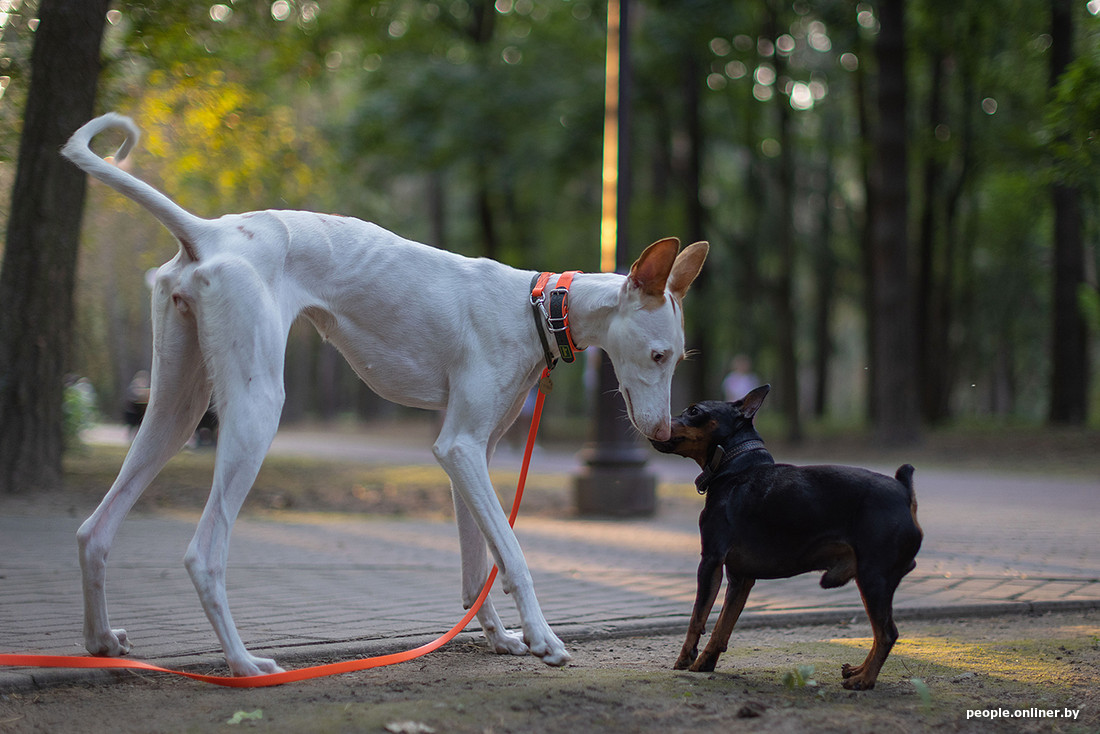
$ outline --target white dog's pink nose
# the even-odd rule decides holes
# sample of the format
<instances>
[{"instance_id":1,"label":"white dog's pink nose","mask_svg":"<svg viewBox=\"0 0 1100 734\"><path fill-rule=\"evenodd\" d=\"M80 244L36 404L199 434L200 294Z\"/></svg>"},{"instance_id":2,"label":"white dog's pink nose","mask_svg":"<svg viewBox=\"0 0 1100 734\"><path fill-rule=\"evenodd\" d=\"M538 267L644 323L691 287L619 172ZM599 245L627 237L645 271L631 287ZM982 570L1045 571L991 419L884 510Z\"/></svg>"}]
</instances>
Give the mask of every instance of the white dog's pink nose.
<instances>
[{"instance_id":1,"label":"white dog's pink nose","mask_svg":"<svg viewBox=\"0 0 1100 734\"><path fill-rule=\"evenodd\" d=\"M662 420L659 413L655 416L651 414L644 414L640 415L635 411L629 390L622 388L621 393L624 399L629 419L634 426L650 440L657 441L668 441L671 437L671 417L666 417Z\"/></svg>"}]
</instances>

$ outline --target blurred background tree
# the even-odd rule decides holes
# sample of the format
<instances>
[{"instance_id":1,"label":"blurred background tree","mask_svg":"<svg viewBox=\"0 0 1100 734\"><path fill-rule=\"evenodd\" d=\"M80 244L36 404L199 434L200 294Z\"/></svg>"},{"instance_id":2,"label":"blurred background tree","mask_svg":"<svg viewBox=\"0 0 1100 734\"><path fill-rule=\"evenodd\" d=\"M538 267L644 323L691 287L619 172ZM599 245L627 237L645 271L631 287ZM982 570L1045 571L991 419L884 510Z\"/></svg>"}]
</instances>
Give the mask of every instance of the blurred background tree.
<instances>
[{"instance_id":1,"label":"blurred background tree","mask_svg":"<svg viewBox=\"0 0 1100 734\"><path fill-rule=\"evenodd\" d=\"M21 25L37 35L23 81L25 100L16 171L11 176L11 208L4 224L5 235L0 285L0 492L53 486L59 482L64 436L63 388L73 351L74 295L82 215L86 186L85 177L61 160L56 151L93 112L99 70L99 52L108 0L44 0L35 18L12 17L12 2L0 11L0 31ZM0 96L5 94L12 78L8 74L0 78Z\"/></svg>"},{"instance_id":2,"label":"blurred background tree","mask_svg":"<svg viewBox=\"0 0 1100 734\"><path fill-rule=\"evenodd\" d=\"M688 304L689 347L699 351L677 378L674 405L718 394L732 356L747 355L757 378L777 385L788 436L833 429L869 429L872 438L913 438L919 431L980 420L1002 424L1097 423L1100 395L1091 373L1098 342L1096 151L1100 101L1100 0L851 2L847 0L632 0L635 75L632 222L636 250L664 235L710 240L713 254ZM98 107L133 115L146 137L133 162L139 173L201 216L276 206L334 211L369 219L410 238L531 269L597 269L605 3L595 0L227 0L221 3L127 0L109 9ZM129 377L149 364L146 271L171 257L176 246L155 221L103 187L91 187L77 287L77 341L67 370L91 378L107 415L117 415ZM288 360L287 419L393 415L308 328L294 328ZM32 0L0 0L0 186L12 186L39 4ZM565 434L580 435L588 404L583 369L564 370L548 416ZM1080 242L1066 250L1057 193L1075 191ZM885 248L896 258L887 275L874 264ZM1067 363L1064 332L1079 336Z\"/></svg>"}]
</instances>

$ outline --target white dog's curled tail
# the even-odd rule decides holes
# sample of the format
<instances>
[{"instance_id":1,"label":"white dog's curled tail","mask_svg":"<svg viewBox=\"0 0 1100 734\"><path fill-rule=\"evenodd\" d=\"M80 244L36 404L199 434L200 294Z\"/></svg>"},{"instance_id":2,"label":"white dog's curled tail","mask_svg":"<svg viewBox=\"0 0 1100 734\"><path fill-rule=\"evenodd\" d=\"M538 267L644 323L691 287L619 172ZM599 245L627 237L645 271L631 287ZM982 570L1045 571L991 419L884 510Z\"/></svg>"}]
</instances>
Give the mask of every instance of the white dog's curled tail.
<instances>
[{"instance_id":1,"label":"white dog's curled tail","mask_svg":"<svg viewBox=\"0 0 1100 734\"><path fill-rule=\"evenodd\" d=\"M185 255L195 261L199 260L195 244L200 229L206 221L188 212L150 185L117 167L129 154L140 138L140 131L130 118L114 113L107 113L90 121L76 131L61 150L62 155L89 174L146 208L177 238ZM115 165L110 164L91 150L90 143L95 136L108 129L122 129L126 136L115 157Z\"/></svg>"}]
</instances>

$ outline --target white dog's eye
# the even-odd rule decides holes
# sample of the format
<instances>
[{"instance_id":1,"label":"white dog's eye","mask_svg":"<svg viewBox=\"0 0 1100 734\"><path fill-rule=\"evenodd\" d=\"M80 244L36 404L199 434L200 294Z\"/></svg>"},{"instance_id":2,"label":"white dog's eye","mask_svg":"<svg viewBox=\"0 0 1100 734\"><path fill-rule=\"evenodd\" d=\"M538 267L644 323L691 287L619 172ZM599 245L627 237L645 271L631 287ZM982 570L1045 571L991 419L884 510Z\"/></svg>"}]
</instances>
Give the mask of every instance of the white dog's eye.
<instances>
[{"instance_id":1,"label":"white dog's eye","mask_svg":"<svg viewBox=\"0 0 1100 734\"><path fill-rule=\"evenodd\" d=\"M668 352L662 352L654 350L652 353L652 357L653 361L657 364L662 364L666 362L668 358Z\"/></svg>"}]
</instances>

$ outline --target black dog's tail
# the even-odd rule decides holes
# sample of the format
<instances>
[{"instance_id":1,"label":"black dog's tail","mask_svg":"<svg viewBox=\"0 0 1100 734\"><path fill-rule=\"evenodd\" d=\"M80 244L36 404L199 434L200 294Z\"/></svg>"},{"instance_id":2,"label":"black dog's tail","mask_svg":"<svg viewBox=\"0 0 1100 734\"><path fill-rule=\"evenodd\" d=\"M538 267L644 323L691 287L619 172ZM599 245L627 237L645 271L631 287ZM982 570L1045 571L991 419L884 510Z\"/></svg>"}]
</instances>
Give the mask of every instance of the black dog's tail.
<instances>
[{"instance_id":1,"label":"black dog's tail","mask_svg":"<svg viewBox=\"0 0 1100 734\"><path fill-rule=\"evenodd\" d=\"M894 478L905 487L909 495L911 513L915 523L917 520L917 502L913 485L913 476L916 468L909 464L903 464L897 471Z\"/></svg>"},{"instance_id":2,"label":"black dog's tail","mask_svg":"<svg viewBox=\"0 0 1100 734\"><path fill-rule=\"evenodd\" d=\"M913 476L916 468L909 464L904 464L896 470L895 479L906 488L908 492L911 516L918 533L918 539L923 536L923 532L920 526L917 516L917 512L918 506L915 492L913 486ZM913 561L906 573L915 567L915 561Z\"/></svg>"},{"instance_id":3,"label":"black dog's tail","mask_svg":"<svg viewBox=\"0 0 1100 734\"><path fill-rule=\"evenodd\" d=\"M909 492L912 496L913 492L912 478L916 469L910 464L904 464L896 470L895 479L908 489Z\"/></svg>"}]
</instances>

